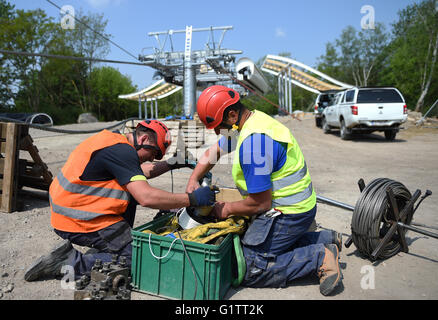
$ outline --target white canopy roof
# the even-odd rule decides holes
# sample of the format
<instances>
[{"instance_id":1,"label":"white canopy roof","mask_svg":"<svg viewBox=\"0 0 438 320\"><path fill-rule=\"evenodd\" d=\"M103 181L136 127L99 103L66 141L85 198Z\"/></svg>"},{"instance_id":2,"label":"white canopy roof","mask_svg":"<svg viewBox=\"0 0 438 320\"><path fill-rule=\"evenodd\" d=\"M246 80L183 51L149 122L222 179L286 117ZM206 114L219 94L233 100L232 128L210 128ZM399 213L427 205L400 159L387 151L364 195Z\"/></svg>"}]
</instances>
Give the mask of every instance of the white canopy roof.
<instances>
[{"instance_id":1,"label":"white canopy roof","mask_svg":"<svg viewBox=\"0 0 438 320\"><path fill-rule=\"evenodd\" d=\"M169 83L165 82L165 80L161 79L150 86L144 89L134 93L122 95L118 95L120 99L125 99L138 101L139 100L144 101L148 101L165 98L166 97L182 89L182 87Z\"/></svg>"}]
</instances>

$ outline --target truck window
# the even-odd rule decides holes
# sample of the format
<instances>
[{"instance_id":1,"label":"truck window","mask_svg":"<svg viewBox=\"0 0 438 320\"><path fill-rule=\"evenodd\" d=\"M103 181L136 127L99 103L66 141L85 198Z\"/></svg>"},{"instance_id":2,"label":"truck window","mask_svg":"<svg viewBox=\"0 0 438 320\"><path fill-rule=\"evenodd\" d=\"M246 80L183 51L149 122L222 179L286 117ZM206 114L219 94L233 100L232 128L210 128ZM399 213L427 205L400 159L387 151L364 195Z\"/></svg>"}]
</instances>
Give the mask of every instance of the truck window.
<instances>
[{"instance_id":1,"label":"truck window","mask_svg":"<svg viewBox=\"0 0 438 320\"><path fill-rule=\"evenodd\" d=\"M344 101L349 102L353 102L354 96L355 91L354 90L350 90L346 92L346 100Z\"/></svg>"},{"instance_id":2,"label":"truck window","mask_svg":"<svg viewBox=\"0 0 438 320\"><path fill-rule=\"evenodd\" d=\"M357 99L357 103L402 103L403 101L401 96L396 90L392 89L368 89L366 90L359 90Z\"/></svg>"}]
</instances>

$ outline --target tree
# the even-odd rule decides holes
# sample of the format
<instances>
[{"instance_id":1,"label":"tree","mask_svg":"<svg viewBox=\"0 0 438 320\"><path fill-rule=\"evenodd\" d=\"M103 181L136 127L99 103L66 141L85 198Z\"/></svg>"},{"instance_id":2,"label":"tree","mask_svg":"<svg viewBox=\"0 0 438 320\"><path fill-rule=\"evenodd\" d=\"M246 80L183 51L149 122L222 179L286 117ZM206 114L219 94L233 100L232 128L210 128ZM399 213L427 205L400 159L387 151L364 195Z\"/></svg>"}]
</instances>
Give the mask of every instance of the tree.
<instances>
[{"instance_id":1,"label":"tree","mask_svg":"<svg viewBox=\"0 0 438 320\"><path fill-rule=\"evenodd\" d=\"M358 78L362 86L368 86L370 78L377 76L379 69L377 68L381 65L382 55L388 43L389 36L386 32L383 23L377 23L374 29L366 29L359 32L359 56L360 64Z\"/></svg>"},{"instance_id":2,"label":"tree","mask_svg":"<svg viewBox=\"0 0 438 320\"><path fill-rule=\"evenodd\" d=\"M336 45L339 49L341 54L339 60L340 65L345 69L344 73L345 81L352 82L357 86L365 86L369 85L369 80L376 74L378 70L376 67L381 58L382 53L388 42L388 35L386 34L384 25L380 23L376 23L375 28L360 31L357 33L353 26L349 26L342 31L340 38L336 40Z\"/></svg>"},{"instance_id":3,"label":"tree","mask_svg":"<svg viewBox=\"0 0 438 320\"><path fill-rule=\"evenodd\" d=\"M91 89L91 79L94 63L74 60L62 60L50 58L15 55L0 55L0 102L3 109L9 112L45 112L50 114L56 123L64 123L75 122L79 113L91 111L90 101L94 99L98 101L102 100ZM17 10L5 0L0 0L0 19L2 27L0 29L0 48L4 50L54 54L59 55L98 58L103 58L109 51L108 38L111 36L105 33L106 22L102 15L92 15L86 16L79 12L78 19L84 23L78 22L73 30L65 30L42 10ZM132 89L132 85L127 88Z\"/></svg>"},{"instance_id":4,"label":"tree","mask_svg":"<svg viewBox=\"0 0 438 320\"><path fill-rule=\"evenodd\" d=\"M13 100L14 95L11 89L13 83L12 76L13 72L12 67L9 61L6 56L2 55L0 57L0 110L7 111L12 106ZM5 50L5 46L7 34L6 31L10 24L10 21L13 20L14 14L14 6L10 4L4 0L0 0L0 24L3 28L0 28L0 48Z\"/></svg>"},{"instance_id":5,"label":"tree","mask_svg":"<svg viewBox=\"0 0 438 320\"><path fill-rule=\"evenodd\" d=\"M100 58L104 58L110 51L109 41L107 40L112 36L104 32L108 22L104 18L103 14L91 14L85 15L80 9L75 16L77 20L74 29L67 30L64 33L66 45L72 48L74 52L80 56L86 57L94 59ZM89 99L88 98L95 94L91 90L88 79L83 79L77 83L77 87L82 95L82 103L83 109L88 110ZM86 62L88 69L88 75L92 76L92 70L96 63L92 61Z\"/></svg>"},{"instance_id":6,"label":"tree","mask_svg":"<svg viewBox=\"0 0 438 320\"><path fill-rule=\"evenodd\" d=\"M317 58L317 64L316 69L325 74L326 74L335 79L344 80L345 76L343 73L342 68L340 62L340 58L335 46L333 43L326 43L325 54Z\"/></svg>"},{"instance_id":7,"label":"tree","mask_svg":"<svg viewBox=\"0 0 438 320\"><path fill-rule=\"evenodd\" d=\"M9 20L3 21L0 33L0 47L5 50L13 51L40 52L44 51L50 38L54 33L55 26L51 19L41 10L34 10L28 11L20 10L16 10L13 14L9 14ZM37 72L40 68L43 59L38 57L30 57L11 55L5 55L2 60L2 69L6 69L7 80L2 82L2 87L5 87L10 96L9 97L10 101L15 98L18 92L23 88L36 81ZM39 99L40 95L36 86L34 91L27 90L27 102L31 110L35 112L39 110Z\"/></svg>"},{"instance_id":8,"label":"tree","mask_svg":"<svg viewBox=\"0 0 438 320\"><path fill-rule=\"evenodd\" d=\"M117 98L120 94L133 92L138 89L134 86L133 86L130 78L121 74L117 69L110 67L104 66L102 67L94 68L90 75L89 84L94 95L91 98L91 111L97 115L100 120L108 121L118 119L124 119L132 115L133 111L137 111L137 104L133 101L124 100Z\"/></svg>"},{"instance_id":9,"label":"tree","mask_svg":"<svg viewBox=\"0 0 438 320\"><path fill-rule=\"evenodd\" d=\"M438 53L438 2L435 0L431 0L409 6L400 13L400 21L394 27L396 35L403 31L405 34L405 38L401 37L402 40L411 37L418 39L426 37L427 50L423 47L421 51L416 52L421 56L423 63L420 69L421 75L421 79L420 83L421 91L420 95L416 103L415 111L421 110L424 104L425 98L429 91L434 73L436 69L436 64Z\"/></svg>"},{"instance_id":10,"label":"tree","mask_svg":"<svg viewBox=\"0 0 438 320\"><path fill-rule=\"evenodd\" d=\"M81 104L81 93L77 90L76 83L87 77L87 67L85 63L81 61L76 61L56 59L43 59L39 70L35 71L35 75L28 78L31 79L22 86L15 99L15 112L35 112L29 103L28 98L32 92L39 92L39 107L38 112L44 112L49 114L52 118L54 122L58 124L75 122L79 114L84 111ZM62 55L73 55L74 53L68 48L54 50L52 47L51 53Z\"/></svg>"},{"instance_id":11,"label":"tree","mask_svg":"<svg viewBox=\"0 0 438 320\"><path fill-rule=\"evenodd\" d=\"M411 5L400 11L398 21L392 25L392 39L387 49L387 58L385 62L385 67L382 71L382 83L390 83L398 87L402 92L407 102L408 107L413 106L415 111L421 111L426 103L432 104L436 99L436 94L438 91L437 76L438 78L438 69L436 64L438 45L438 13L436 9L437 1L428 0L417 4Z\"/></svg>"}]
</instances>

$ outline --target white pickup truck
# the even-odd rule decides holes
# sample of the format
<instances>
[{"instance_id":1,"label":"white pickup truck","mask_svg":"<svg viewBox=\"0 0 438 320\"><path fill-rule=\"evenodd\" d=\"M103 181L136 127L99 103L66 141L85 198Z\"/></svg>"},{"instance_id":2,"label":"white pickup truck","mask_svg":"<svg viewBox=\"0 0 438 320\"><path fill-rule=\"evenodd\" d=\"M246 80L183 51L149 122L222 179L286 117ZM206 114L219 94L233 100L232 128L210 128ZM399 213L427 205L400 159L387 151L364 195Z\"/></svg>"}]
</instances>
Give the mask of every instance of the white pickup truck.
<instances>
[{"instance_id":1,"label":"white pickup truck","mask_svg":"<svg viewBox=\"0 0 438 320\"><path fill-rule=\"evenodd\" d=\"M394 140L396 135L399 130L399 126L407 120L407 107L404 99L401 93L396 88L388 87L354 87L337 93L335 99L334 104L325 108L323 112L322 123L322 128L325 133L329 133L334 128L340 128L340 138L344 140L350 139L353 133L370 133L376 131L383 131L387 140Z\"/></svg>"}]
</instances>

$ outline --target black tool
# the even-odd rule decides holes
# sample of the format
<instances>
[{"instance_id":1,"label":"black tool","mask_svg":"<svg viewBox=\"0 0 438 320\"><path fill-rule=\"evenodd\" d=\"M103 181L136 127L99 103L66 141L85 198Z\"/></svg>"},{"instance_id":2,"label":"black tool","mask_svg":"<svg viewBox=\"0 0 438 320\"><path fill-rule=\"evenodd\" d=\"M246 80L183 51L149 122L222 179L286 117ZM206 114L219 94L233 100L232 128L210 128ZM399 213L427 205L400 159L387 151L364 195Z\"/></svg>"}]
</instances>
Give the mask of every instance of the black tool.
<instances>
[{"instance_id":1,"label":"black tool","mask_svg":"<svg viewBox=\"0 0 438 320\"><path fill-rule=\"evenodd\" d=\"M117 255L114 255L112 261L103 263L98 258L92 268L90 276L84 275L78 280L75 283L74 300L130 300L131 296L131 277L130 275L131 269L126 263L126 257L121 256L117 263Z\"/></svg>"}]
</instances>

